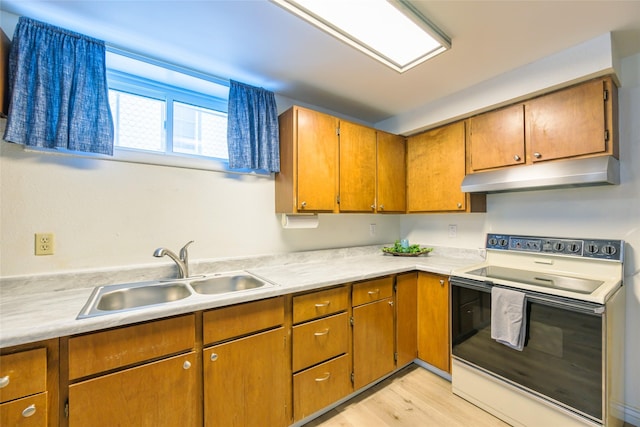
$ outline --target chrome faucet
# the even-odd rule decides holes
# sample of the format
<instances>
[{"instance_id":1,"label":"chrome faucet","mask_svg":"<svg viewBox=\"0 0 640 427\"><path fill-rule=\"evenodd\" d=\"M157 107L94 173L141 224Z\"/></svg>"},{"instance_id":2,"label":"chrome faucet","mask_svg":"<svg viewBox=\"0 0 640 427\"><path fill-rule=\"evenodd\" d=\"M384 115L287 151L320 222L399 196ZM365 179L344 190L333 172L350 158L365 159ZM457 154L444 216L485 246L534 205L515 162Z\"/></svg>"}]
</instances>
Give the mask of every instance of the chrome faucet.
<instances>
[{"instance_id":1,"label":"chrome faucet","mask_svg":"<svg viewBox=\"0 0 640 427\"><path fill-rule=\"evenodd\" d=\"M168 249L162 248L158 248L154 251L153 256L156 257L168 256L175 262L178 268L178 278L189 278L188 250L187 249L190 244L194 243L194 241L190 241L181 248L179 253L179 257L173 252Z\"/></svg>"}]
</instances>

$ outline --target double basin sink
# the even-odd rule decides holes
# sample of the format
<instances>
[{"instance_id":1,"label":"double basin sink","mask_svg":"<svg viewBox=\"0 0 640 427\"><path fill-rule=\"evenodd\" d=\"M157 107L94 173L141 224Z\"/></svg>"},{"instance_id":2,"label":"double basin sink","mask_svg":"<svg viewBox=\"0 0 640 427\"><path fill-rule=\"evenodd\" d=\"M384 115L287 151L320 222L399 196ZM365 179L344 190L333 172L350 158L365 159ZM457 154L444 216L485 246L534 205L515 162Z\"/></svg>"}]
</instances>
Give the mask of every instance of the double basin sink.
<instances>
[{"instance_id":1,"label":"double basin sink","mask_svg":"<svg viewBox=\"0 0 640 427\"><path fill-rule=\"evenodd\" d=\"M214 274L183 279L163 280L102 286L96 287L76 319L88 318L101 315L117 313L179 301L197 295L204 295L213 296L233 293L274 286L273 284L258 278L244 271Z\"/></svg>"}]
</instances>

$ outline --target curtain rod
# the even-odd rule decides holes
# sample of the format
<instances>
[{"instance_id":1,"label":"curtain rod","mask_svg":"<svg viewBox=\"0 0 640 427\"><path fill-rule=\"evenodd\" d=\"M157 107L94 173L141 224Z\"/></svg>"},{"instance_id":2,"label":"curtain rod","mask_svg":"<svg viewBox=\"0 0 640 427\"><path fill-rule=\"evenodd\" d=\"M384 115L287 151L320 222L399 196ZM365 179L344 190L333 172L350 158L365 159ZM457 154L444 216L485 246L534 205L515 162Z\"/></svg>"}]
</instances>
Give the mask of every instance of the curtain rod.
<instances>
[{"instance_id":1,"label":"curtain rod","mask_svg":"<svg viewBox=\"0 0 640 427\"><path fill-rule=\"evenodd\" d=\"M229 87L230 83L229 79L226 79L203 72L161 60L142 55L116 46L106 43L105 44L106 50L111 53L126 57L177 72L224 86Z\"/></svg>"}]
</instances>

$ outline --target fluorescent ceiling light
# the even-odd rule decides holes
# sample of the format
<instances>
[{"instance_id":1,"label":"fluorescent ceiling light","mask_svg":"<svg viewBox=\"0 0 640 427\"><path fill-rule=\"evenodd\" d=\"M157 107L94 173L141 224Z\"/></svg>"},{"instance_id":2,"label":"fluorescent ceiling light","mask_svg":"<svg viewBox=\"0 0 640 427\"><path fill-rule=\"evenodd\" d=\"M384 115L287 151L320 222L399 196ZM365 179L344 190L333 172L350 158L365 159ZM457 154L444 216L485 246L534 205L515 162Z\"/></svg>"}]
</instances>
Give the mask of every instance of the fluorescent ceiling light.
<instances>
[{"instance_id":1,"label":"fluorescent ceiling light","mask_svg":"<svg viewBox=\"0 0 640 427\"><path fill-rule=\"evenodd\" d=\"M436 27L413 6L406 0L270 0L287 10L304 19L328 33L354 47L399 72L403 72L452 47L450 39Z\"/></svg>"}]
</instances>

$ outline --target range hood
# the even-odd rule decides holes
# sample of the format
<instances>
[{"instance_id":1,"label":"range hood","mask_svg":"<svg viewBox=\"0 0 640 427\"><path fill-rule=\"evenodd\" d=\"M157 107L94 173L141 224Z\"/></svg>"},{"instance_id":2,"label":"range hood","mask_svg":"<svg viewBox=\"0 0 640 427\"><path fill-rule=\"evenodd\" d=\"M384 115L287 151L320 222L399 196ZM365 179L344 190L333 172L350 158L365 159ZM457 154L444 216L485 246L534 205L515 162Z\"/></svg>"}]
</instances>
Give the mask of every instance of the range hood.
<instances>
[{"instance_id":1,"label":"range hood","mask_svg":"<svg viewBox=\"0 0 640 427\"><path fill-rule=\"evenodd\" d=\"M497 170L475 173L465 176L461 186L462 192L477 193L489 193L545 189L582 186L590 186L611 184L615 185L620 183L619 160L612 156L601 156L588 158L546 162L525 166L516 166Z\"/></svg>"}]
</instances>

